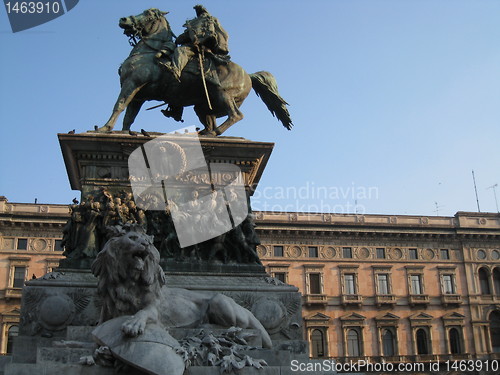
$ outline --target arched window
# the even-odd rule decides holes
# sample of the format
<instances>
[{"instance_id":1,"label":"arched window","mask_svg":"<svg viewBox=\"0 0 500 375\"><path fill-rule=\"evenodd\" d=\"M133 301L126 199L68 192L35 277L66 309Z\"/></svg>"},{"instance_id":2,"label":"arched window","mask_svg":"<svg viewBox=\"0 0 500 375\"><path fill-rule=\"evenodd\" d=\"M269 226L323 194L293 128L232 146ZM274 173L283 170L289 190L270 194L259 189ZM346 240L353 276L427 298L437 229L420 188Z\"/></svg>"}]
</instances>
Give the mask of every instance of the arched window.
<instances>
[{"instance_id":1,"label":"arched window","mask_svg":"<svg viewBox=\"0 0 500 375\"><path fill-rule=\"evenodd\" d=\"M387 329L386 328L383 332L382 338L383 346L383 355L386 356L394 356L395 354L394 341L394 336L391 330Z\"/></svg>"},{"instance_id":2,"label":"arched window","mask_svg":"<svg viewBox=\"0 0 500 375\"><path fill-rule=\"evenodd\" d=\"M14 337L17 337L18 335L19 330L18 326L14 325L10 327L8 331L8 336L7 340L6 353L8 354L12 354L13 343Z\"/></svg>"},{"instance_id":3,"label":"arched window","mask_svg":"<svg viewBox=\"0 0 500 375\"><path fill-rule=\"evenodd\" d=\"M500 312L498 311L493 311L490 315L490 330L491 344L493 352L498 353L500 353Z\"/></svg>"},{"instance_id":4,"label":"arched window","mask_svg":"<svg viewBox=\"0 0 500 375\"><path fill-rule=\"evenodd\" d=\"M491 293L488 277L488 273L487 272L484 268L480 268L478 272L480 286L480 290L482 295L490 295Z\"/></svg>"},{"instance_id":5,"label":"arched window","mask_svg":"<svg viewBox=\"0 0 500 375\"><path fill-rule=\"evenodd\" d=\"M348 356L353 357L359 357L360 355L360 346L359 333L354 329L349 329L347 333L347 352Z\"/></svg>"},{"instance_id":6,"label":"arched window","mask_svg":"<svg viewBox=\"0 0 500 375\"><path fill-rule=\"evenodd\" d=\"M500 295L500 270L499 268L495 268L493 272L493 280L495 292L496 295Z\"/></svg>"},{"instance_id":7,"label":"arched window","mask_svg":"<svg viewBox=\"0 0 500 375\"><path fill-rule=\"evenodd\" d=\"M460 335L457 329L452 327L449 331L449 337L450 353L453 354L461 354L462 352L461 342Z\"/></svg>"},{"instance_id":8,"label":"arched window","mask_svg":"<svg viewBox=\"0 0 500 375\"><path fill-rule=\"evenodd\" d=\"M427 333L425 329L419 328L416 333L417 349L417 354L423 354L421 355L429 354L428 344Z\"/></svg>"},{"instance_id":9,"label":"arched window","mask_svg":"<svg viewBox=\"0 0 500 375\"><path fill-rule=\"evenodd\" d=\"M324 335L322 331L318 329L313 329L311 333L311 339L312 357L314 358L318 358L325 357L325 348Z\"/></svg>"}]
</instances>

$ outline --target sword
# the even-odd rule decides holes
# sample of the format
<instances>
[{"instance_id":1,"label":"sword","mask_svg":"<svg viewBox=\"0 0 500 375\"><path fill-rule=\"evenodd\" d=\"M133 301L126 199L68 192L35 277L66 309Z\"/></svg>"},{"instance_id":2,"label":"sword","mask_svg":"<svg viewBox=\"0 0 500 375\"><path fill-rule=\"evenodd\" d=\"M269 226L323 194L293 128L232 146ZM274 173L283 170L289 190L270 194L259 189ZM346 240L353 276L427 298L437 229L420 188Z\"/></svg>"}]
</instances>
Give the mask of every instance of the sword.
<instances>
[{"instance_id":1,"label":"sword","mask_svg":"<svg viewBox=\"0 0 500 375\"><path fill-rule=\"evenodd\" d=\"M158 108L167 104L165 101L163 104L160 104L146 109L146 110L150 110Z\"/></svg>"},{"instance_id":2,"label":"sword","mask_svg":"<svg viewBox=\"0 0 500 375\"><path fill-rule=\"evenodd\" d=\"M198 47L198 53L200 69L202 80L206 96L209 109L212 110L212 108L211 104L207 87L205 77L203 63L202 57L202 53L200 47Z\"/></svg>"}]
</instances>

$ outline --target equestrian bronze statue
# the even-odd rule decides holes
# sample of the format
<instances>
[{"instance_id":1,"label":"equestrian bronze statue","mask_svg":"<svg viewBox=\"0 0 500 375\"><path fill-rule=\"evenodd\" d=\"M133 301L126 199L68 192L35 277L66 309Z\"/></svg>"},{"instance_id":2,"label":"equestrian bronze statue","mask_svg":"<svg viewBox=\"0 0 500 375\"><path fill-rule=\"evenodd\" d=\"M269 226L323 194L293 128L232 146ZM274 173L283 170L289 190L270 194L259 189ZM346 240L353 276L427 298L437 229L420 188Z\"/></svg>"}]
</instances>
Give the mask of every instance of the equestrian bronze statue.
<instances>
[{"instance_id":1,"label":"equestrian bronze statue","mask_svg":"<svg viewBox=\"0 0 500 375\"><path fill-rule=\"evenodd\" d=\"M182 121L182 112L184 107L192 106L204 128L199 134L212 135L219 135L244 117L239 109L252 87L274 116L290 131L292 124L286 101L279 95L276 82L271 73L263 71L248 75L242 67L230 61L227 46L227 35L216 18L210 15L203 6L194 7L198 17L185 23L186 31L176 39L165 16L169 12L163 12L157 9L149 9L138 15L119 19L119 25L130 39L133 49L119 69L121 90L111 116L105 125L96 130L100 132L111 132L119 115L126 109L122 130L129 130L144 102L152 100L162 101L169 106L161 112L177 121ZM216 119L224 116L228 118L218 127Z\"/></svg>"}]
</instances>

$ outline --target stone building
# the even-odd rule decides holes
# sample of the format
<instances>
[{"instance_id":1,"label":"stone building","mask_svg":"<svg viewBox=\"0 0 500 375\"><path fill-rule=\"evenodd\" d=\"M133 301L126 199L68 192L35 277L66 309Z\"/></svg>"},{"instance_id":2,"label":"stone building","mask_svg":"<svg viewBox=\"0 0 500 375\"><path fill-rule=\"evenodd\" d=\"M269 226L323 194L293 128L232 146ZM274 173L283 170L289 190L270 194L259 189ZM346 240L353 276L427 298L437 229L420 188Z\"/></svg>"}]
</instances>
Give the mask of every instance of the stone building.
<instances>
[{"instance_id":1,"label":"stone building","mask_svg":"<svg viewBox=\"0 0 500 375\"><path fill-rule=\"evenodd\" d=\"M40 277L57 267L62 255L61 243L62 229L68 218L68 205L42 204L10 203L5 196L0 196L0 353L7 353L11 351L12 337L17 335L21 300L21 293L25 280L35 277Z\"/></svg>"},{"instance_id":2,"label":"stone building","mask_svg":"<svg viewBox=\"0 0 500 375\"><path fill-rule=\"evenodd\" d=\"M303 313L306 336L310 343L311 357L331 357L345 361L354 357L369 357L372 362L380 362L382 357L387 360L400 362L473 358L496 358L500 350L500 214L459 212L453 217L431 217L392 215L337 215L327 214L258 212L257 216L258 232L262 243L257 250L272 276L282 281L299 287L303 295Z\"/></svg>"},{"instance_id":3,"label":"stone building","mask_svg":"<svg viewBox=\"0 0 500 375\"><path fill-rule=\"evenodd\" d=\"M500 351L500 214L458 212L454 217L429 217L398 215L350 215L256 212L257 230L262 243L258 248L262 261L275 278L298 287L303 295L304 327L312 357L352 358L371 357L375 363L382 355L386 360L399 361L431 360L453 358L492 358ZM25 280L43 275L56 267L62 255L60 245L62 230L69 214L68 205L12 203L0 196L0 353L7 353L11 347L9 337L15 336L19 317L21 288Z\"/></svg>"}]
</instances>

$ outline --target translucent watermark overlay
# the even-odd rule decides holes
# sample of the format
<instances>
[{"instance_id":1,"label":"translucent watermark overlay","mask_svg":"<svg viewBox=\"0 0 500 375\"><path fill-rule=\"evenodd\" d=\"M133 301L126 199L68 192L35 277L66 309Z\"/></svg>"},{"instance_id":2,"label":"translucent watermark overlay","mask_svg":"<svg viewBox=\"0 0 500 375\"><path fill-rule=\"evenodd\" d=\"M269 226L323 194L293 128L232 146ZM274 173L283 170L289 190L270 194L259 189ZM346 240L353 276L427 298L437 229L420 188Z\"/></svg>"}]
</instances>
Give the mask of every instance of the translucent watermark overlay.
<instances>
[{"instance_id":1,"label":"translucent watermark overlay","mask_svg":"<svg viewBox=\"0 0 500 375\"><path fill-rule=\"evenodd\" d=\"M375 186L365 186L357 185L353 182L348 186L320 186L313 182L307 182L301 186L268 186L261 189L256 189L252 197L252 206L255 210L275 212L308 212L331 213L350 213L365 214L367 210L364 202L370 200L379 199L379 189Z\"/></svg>"},{"instance_id":2,"label":"translucent watermark overlay","mask_svg":"<svg viewBox=\"0 0 500 375\"><path fill-rule=\"evenodd\" d=\"M160 136L144 144L132 152L128 160L129 171L132 190L136 204L140 209L166 212L172 219L179 242L182 248L200 243L223 234L227 232L243 222L249 213L247 197L242 172L236 165L225 163L207 163L197 133L181 133Z\"/></svg>"},{"instance_id":3,"label":"translucent watermark overlay","mask_svg":"<svg viewBox=\"0 0 500 375\"><path fill-rule=\"evenodd\" d=\"M72 9L78 4L79 0L54 0L32 1L22 1L4 0L4 4L12 31L14 33L32 28L56 19Z\"/></svg>"}]
</instances>

